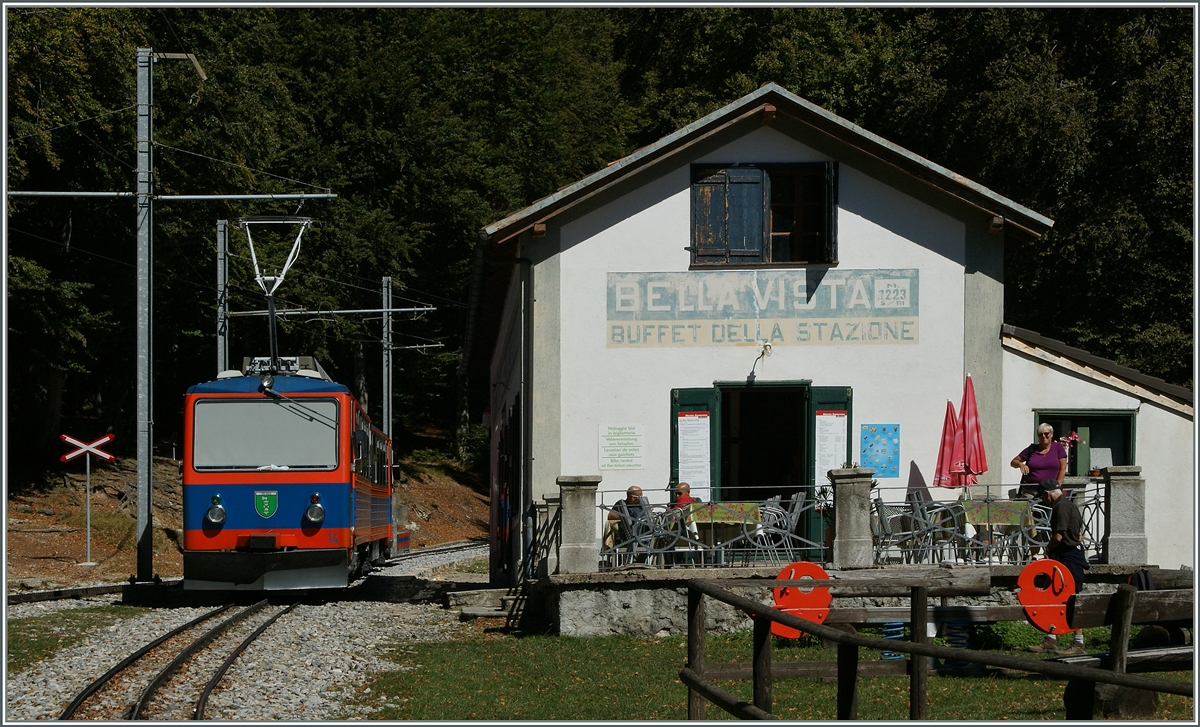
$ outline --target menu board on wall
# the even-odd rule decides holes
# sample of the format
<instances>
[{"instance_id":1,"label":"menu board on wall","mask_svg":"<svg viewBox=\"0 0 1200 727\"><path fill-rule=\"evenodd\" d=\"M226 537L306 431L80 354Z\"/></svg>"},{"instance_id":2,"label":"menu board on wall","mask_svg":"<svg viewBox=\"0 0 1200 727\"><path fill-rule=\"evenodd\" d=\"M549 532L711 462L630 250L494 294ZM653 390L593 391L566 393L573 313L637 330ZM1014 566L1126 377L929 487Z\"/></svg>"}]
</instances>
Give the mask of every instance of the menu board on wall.
<instances>
[{"instance_id":1,"label":"menu board on wall","mask_svg":"<svg viewBox=\"0 0 1200 727\"><path fill-rule=\"evenodd\" d=\"M705 502L711 502L710 481L711 452L710 447L710 416L708 411L680 411L678 415L678 470L679 482L687 482L690 487L691 495Z\"/></svg>"},{"instance_id":2,"label":"menu board on wall","mask_svg":"<svg viewBox=\"0 0 1200 727\"><path fill-rule=\"evenodd\" d=\"M842 468L845 464L847 441L847 412L839 410L817 410L815 414L816 425L815 432L816 445L815 466L815 478L817 486L827 485L827 474L829 470Z\"/></svg>"},{"instance_id":3,"label":"menu board on wall","mask_svg":"<svg viewBox=\"0 0 1200 727\"><path fill-rule=\"evenodd\" d=\"M642 452L644 424L600 424L599 429L599 470L626 470L643 468Z\"/></svg>"}]
</instances>

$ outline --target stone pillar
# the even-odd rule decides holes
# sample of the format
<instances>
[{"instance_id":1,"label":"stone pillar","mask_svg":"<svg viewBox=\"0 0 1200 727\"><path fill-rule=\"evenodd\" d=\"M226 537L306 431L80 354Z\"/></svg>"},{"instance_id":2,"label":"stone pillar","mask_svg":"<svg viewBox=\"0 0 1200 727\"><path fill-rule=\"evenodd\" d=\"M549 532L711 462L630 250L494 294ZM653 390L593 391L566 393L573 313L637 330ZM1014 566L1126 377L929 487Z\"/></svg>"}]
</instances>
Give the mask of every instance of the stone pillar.
<instances>
[{"instance_id":1,"label":"stone pillar","mask_svg":"<svg viewBox=\"0 0 1200 727\"><path fill-rule=\"evenodd\" d=\"M1137 466L1112 466L1102 471L1105 483L1105 534L1103 547L1104 561L1109 564L1147 565L1147 540L1145 532L1145 481L1140 476L1141 468Z\"/></svg>"},{"instance_id":2,"label":"stone pillar","mask_svg":"<svg viewBox=\"0 0 1200 727\"><path fill-rule=\"evenodd\" d=\"M832 561L835 567L840 569L865 568L873 566L873 547L870 524L871 506L871 483L875 470L870 468L831 469L828 474L833 486L835 521L835 532Z\"/></svg>"},{"instance_id":3,"label":"stone pillar","mask_svg":"<svg viewBox=\"0 0 1200 727\"><path fill-rule=\"evenodd\" d=\"M558 570L561 574L593 573L599 571L599 537L597 531L597 511L596 492L602 478L598 475L561 476L556 479L560 490L561 522Z\"/></svg>"},{"instance_id":4,"label":"stone pillar","mask_svg":"<svg viewBox=\"0 0 1200 727\"><path fill-rule=\"evenodd\" d=\"M548 494L541 503L535 503L538 515L538 542L544 544L544 551L539 553L538 572L538 577L545 577L557 573L561 530L556 519L560 508L561 494Z\"/></svg>"}]
</instances>

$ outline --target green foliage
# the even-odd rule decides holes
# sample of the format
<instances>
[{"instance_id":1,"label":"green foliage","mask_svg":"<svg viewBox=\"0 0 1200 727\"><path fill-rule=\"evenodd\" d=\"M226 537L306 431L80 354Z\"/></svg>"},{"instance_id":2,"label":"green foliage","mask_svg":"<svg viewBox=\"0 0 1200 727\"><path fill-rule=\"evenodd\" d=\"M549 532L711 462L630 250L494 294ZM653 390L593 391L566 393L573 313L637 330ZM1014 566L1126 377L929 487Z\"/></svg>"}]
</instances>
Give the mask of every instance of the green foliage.
<instances>
[{"instance_id":1,"label":"green foliage","mask_svg":"<svg viewBox=\"0 0 1200 727\"><path fill-rule=\"evenodd\" d=\"M437 306L416 320L394 320L395 407L401 419L453 426L458 416L456 381L472 249L480 228L771 81L911 150L1055 219L1054 231L1035 244L1010 234L1005 248L1006 320L1188 387L1192 381L1193 19L1186 8L169 8L46 8L7 8L8 187L29 190L130 191L135 164L135 49L195 53L209 78L202 82L188 61L158 60L154 70L156 192L163 194L335 192L330 201L159 203L154 216L155 429L165 438L180 429L177 400L187 386L213 377L215 221L257 214L303 214L318 219L280 293L279 305L321 311L379 307L381 277L393 278L395 306ZM98 198L8 199L10 371L18 383L8 423L23 422L24 451L43 452L62 424L117 432L117 449L133 446L134 211L127 201ZM315 355L335 378L366 394L369 413L379 416L380 330L378 316L320 314L280 321L281 352ZM265 308L242 233L231 234L230 302L234 311ZM261 317L233 319L231 362L266 352L266 326ZM277 265L287 244L263 239L264 266Z\"/></svg>"},{"instance_id":2,"label":"green foliage","mask_svg":"<svg viewBox=\"0 0 1200 727\"><path fill-rule=\"evenodd\" d=\"M465 431L460 433L459 452L459 459L465 469L478 471L486 466L490 452L490 432L486 427L476 424L470 424Z\"/></svg>"},{"instance_id":3,"label":"green foliage","mask_svg":"<svg viewBox=\"0 0 1200 727\"><path fill-rule=\"evenodd\" d=\"M624 30L616 48L626 64L621 87L639 110L638 143L647 143L771 80L815 103L1055 220L1054 230L1037 243L1010 236L1005 248L1006 320L1178 384L1191 386L1193 292L1192 239L1193 76L1192 17L1181 9L942 9L709 9L637 8L619 11Z\"/></svg>"},{"instance_id":4,"label":"green foliage","mask_svg":"<svg viewBox=\"0 0 1200 727\"><path fill-rule=\"evenodd\" d=\"M970 647L975 649L990 650L1019 650L1038 643L1044 639L1045 634L1029 624L1024 622L1000 622L988 624L978 624L974 625Z\"/></svg>"},{"instance_id":5,"label":"green foliage","mask_svg":"<svg viewBox=\"0 0 1200 727\"><path fill-rule=\"evenodd\" d=\"M81 643L91 635L122 620L137 616L145 612L145 608L121 606L94 606L75 609L68 609L49 615L12 619L8 619L6 631L8 661L7 665L10 673L19 673L39 662L51 657L60 649L69 648Z\"/></svg>"},{"instance_id":6,"label":"green foliage","mask_svg":"<svg viewBox=\"0 0 1200 727\"><path fill-rule=\"evenodd\" d=\"M425 448L413 450L407 458L414 463L423 464L439 464L444 462L448 459L448 455L443 451L435 449Z\"/></svg>"},{"instance_id":7,"label":"green foliage","mask_svg":"<svg viewBox=\"0 0 1200 727\"><path fill-rule=\"evenodd\" d=\"M1019 651L1042 641L1047 635L1026 622L999 622L990 624L978 624L974 626L970 647L975 649L992 650L1014 650ZM1084 629L1085 644L1089 650L1104 650L1108 648L1111 637L1111 626ZM1135 637L1141 629L1139 625L1131 628L1131 638Z\"/></svg>"}]
</instances>

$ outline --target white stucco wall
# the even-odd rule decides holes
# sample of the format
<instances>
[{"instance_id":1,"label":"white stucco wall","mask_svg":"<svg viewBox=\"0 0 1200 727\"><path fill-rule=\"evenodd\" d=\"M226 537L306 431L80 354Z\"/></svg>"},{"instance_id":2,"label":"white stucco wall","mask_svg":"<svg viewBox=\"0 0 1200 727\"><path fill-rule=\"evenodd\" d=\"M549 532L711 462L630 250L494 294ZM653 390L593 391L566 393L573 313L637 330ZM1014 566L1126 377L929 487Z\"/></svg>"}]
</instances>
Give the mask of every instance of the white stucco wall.
<instances>
[{"instance_id":1,"label":"white stucco wall","mask_svg":"<svg viewBox=\"0 0 1200 727\"><path fill-rule=\"evenodd\" d=\"M1034 439L1034 409L1102 409L1135 411L1135 464L1141 467L1146 484L1146 527L1149 562L1165 568L1193 567L1195 543L1195 482L1193 438L1194 422L1184 415L1097 382L1005 349L1004 356L1004 450L994 463L1007 471L1003 483L1019 483L1019 472L1007 465L1011 459Z\"/></svg>"},{"instance_id":2,"label":"white stucco wall","mask_svg":"<svg viewBox=\"0 0 1200 727\"><path fill-rule=\"evenodd\" d=\"M602 424L644 424L644 469L629 471L604 470L602 488L611 504L630 484L644 487L652 502L665 503L670 470L670 389L711 386L714 380L745 380L759 351L753 344L726 347L625 349L605 347L607 273L688 271L690 256L690 166L684 163L637 190L591 213L565 223L560 232L561 388L561 473L582 474L598 472L598 427ZM815 386L844 385L854 389L854 433L862 422L901 424L900 478L882 480L883 486L904 488L911 460L915 460L927 481L932 480L947 398L959 402L963 383L963 292L964 224L841 163L839 191L839 269L919 268L920 274L920 332L917 344L775 346L772 356L757 364L757 381L811 379ZM825 161L823 157L784 134L763 127L697 162L786 162Z\"/></svg>"}]
</instances>

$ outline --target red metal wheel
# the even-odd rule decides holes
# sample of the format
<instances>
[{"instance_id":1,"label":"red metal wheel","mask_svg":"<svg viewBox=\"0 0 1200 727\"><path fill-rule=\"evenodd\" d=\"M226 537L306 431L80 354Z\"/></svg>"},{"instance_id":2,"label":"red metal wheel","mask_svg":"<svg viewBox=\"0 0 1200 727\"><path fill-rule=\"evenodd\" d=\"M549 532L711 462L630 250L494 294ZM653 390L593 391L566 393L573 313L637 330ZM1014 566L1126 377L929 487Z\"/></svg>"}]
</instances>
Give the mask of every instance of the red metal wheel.
<instances>
[{"instance_id":1,"label":"red metal wheel","mask_svg":"<svg viewBox=\"0 0 1200 727\"><path fill-rule=\"evenodd\" d=\"M815 586L809 589L795 586L785 586L773 588L774 607L796 616L822 625L828 616L832 597L827 586ZM829 576L818 564L804 561L799 561L784 567L777 576L777 580L796 580L808 577L818 581L829 581ZM771 628L772 633L783 638L799 638L804 632L773 621Z\"/></svg>"}]
</instances>

